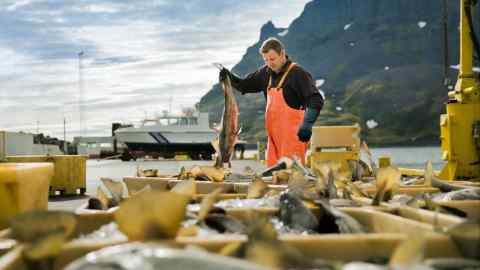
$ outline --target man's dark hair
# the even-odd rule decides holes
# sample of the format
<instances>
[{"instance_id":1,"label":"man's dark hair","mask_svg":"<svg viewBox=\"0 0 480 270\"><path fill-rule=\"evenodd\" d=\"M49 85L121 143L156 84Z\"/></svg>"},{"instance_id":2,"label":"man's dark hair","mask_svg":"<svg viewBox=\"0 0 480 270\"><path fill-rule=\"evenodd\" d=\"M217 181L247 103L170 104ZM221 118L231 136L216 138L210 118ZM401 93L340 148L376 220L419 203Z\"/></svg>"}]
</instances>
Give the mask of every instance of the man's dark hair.
<instances>
[{"instance_id":1,"label":"man's dark hair","mask_svg":"<svg viewBox=\"0 0 480 270\"><path fill-rule=\"evenodd\" d=\"M260 52L261 54L268 53L268 51L273 50L279 54L280 54L283 49L284 51L284 46L281 41L276 38L272 37L270 37L262 43L262 45L260 48Z\"/></svg>"}]
</instances>

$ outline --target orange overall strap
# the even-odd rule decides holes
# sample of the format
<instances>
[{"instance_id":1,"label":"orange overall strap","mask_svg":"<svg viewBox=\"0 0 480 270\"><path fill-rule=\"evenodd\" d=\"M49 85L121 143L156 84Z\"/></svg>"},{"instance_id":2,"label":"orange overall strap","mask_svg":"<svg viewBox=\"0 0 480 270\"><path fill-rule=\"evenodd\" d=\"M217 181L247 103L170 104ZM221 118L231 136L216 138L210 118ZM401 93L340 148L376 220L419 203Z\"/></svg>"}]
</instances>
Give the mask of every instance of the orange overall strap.
<instances>
[{"instance_id":1,"label":"orange overall strap","mask_svg":"<svg viewBox=\"0 0 480 270\"><path fill-rule=\"evenodd\" d=\"M274 88L281 88L288 74L291 70L296 64L295 63L291 63L284 74L283 75L280 81L276 87ZM271 88L272 81L272 77L270 74L269 78L268 87L267 85L267 90Z\"/></svg>"}]
</instances>

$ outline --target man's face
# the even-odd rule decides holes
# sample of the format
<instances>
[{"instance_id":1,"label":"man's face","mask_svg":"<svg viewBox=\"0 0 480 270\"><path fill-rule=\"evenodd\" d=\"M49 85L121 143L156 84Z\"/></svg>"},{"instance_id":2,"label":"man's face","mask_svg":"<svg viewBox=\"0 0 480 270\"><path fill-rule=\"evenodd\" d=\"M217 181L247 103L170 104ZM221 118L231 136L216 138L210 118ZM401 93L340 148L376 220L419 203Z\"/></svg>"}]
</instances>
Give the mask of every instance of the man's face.
<instances>
[{"instance_id":1,"label":"man's face","mask_svg":"<svg viewBox=\"0 0 480 270\"><path fill-rule=\"evenodd\" d=\"M266 53L263 53L262 55L266 65L271 69L276 72L279 72L281 68L285 63L286 61L285 52L282 50L279 55L275 50L270 50Z\"/></svg>"}]
</instances>

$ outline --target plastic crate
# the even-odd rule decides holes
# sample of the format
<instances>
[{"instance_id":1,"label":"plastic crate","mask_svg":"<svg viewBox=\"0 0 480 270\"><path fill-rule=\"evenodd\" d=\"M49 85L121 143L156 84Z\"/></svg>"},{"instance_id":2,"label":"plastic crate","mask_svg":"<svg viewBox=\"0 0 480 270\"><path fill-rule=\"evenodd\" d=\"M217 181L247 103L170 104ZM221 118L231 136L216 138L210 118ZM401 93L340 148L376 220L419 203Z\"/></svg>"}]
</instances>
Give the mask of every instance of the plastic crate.
<instances>
[{"instance_id":1,"label":"plastic crate","mask_svg":"<svg viewBox=\"0 0 480 270\"><path fill-rule=\"evenodd\" d=\"M44 209L48 209L48 198L49 184L53 176L54 166L50 163L0 163L0 229L6 228L10 218L20 213L32 210Z\"/></svg>"},{"instance_id":2,"label":"plastic crate","mask_svg":"<svg viewBox=\"0 0 480 270\"><path fill-rule=\"evenodd\" d=\"M20 163L27 162L50 162L54 164L54 174L51 182L50 183L50 195L56 195L57 190L62 195L84 194L86 190L86 156L78 155L56 155L54 156L11 156L7 157L7 161Z\"/></svg>"}]
</instances>

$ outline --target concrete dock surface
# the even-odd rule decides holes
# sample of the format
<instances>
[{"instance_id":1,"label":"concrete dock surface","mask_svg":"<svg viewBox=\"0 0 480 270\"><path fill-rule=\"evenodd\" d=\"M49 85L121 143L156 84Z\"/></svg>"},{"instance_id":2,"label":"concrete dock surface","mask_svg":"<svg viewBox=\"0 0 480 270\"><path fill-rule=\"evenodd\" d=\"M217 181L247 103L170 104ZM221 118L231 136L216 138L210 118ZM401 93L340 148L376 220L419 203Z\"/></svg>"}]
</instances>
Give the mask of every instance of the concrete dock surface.
<instances>
[{"instance_id":1,"label":"concrete dock surface","mask_svg":"<svg viewBox=\"0 0 480 270\"><path fill-rule=\"evenodd\" d=\"M213 165L213 161L182 161L170 160L148 161L133 161L123 162L119 160L87 160L87 190L85 195L81 196L75 196L53 197L49 198L49 210L65 210L72 211L88 201L89 196L95 196L97 188L101 183L100 178L107 177L117 181L122 181L123 177L130 176L136 176L137 168L148 169L158 169L160 174L175 174L179 172L182 166L188 169L195 165ZM248 166L257 172L263 171L265 166L254 160L232 160L232 173L242 173L245 167Z\"/></svg>"}]
</instances>

